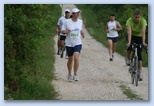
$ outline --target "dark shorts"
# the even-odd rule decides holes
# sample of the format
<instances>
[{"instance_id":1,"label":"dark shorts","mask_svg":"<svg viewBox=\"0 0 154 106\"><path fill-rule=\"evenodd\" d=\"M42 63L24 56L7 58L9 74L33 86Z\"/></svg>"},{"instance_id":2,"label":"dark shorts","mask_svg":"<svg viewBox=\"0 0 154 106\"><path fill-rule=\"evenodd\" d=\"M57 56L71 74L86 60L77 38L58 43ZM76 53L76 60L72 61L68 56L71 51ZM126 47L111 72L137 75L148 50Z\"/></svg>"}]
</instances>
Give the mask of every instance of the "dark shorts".
<instances>
[{"instance_id":1,"label":"dark shorts","mask_svg":"<svg viewBox=\"0 0 154 106\"><path fill-rule=\"evenodd\" d=\"M67 53L70 58L71 55L72 57L74 52L79 52L80 54L82 47L82 45L77 45L74 47L70 47L66 46Z\"/></svg>"},{"instance_id":2,"label":"dark shorts","mask_svg":"<svg viewBox=\"0 0 154 106\"><path fill-rule=\"evenodd\" d=\"M114 38L110 37L107 37L108 40L112 40L113 44L114 43L118 42L118 37L112 37Z\"/></svg>"},{"instance_id":3,"label":"dark shorts","mask_svg":"<svg viewBox=\"0 0 154 106\"><path fill-rule=\"evenodd\" d=\"M132 35L131 43L132 45L135 41L136 44L142 44L142 37L137 37ZM137 52L138 55L138 59L139 61L142 60L142 48L138 48L138 54ZM128 51L132 50L132 46L131 46L127 49Z\"/></svg>"},{"instance_id":4,"label":"dark shorts","mask_svg":"<svg viewBox=\"0 0 154 106\"><path fill-rule=\"evenodd\" d=\"M60 40L64 40L65 42L66 36L64 36L60 35Z\"/></svg>"}]
</instances>

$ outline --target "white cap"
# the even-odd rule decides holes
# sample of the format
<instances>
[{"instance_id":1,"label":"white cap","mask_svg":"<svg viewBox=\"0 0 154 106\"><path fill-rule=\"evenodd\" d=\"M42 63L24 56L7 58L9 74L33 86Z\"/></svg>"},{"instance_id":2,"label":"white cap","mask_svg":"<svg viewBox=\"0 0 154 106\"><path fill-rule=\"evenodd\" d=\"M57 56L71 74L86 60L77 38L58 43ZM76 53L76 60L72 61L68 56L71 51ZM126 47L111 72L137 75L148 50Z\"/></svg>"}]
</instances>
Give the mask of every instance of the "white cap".
<instances>
[{"instance_id":1,"label":"white cap","mask_svg":"<svg viewBox=\"0 0 154 106\"><path fill-rule=\"evenodd\" d=\"M70 12L70 10L68 9L66 9L65 12Z\"/></svg>"},{"instance_id":2,"label":"white cap","mask_svg":"<svg viewBox=\"0 0 154 106\"><path fill-rule=\"evenodd\" d=\"M71 12L75 12L76 13L81 11L77 8L75 8L71 10L73 11Z\"/></svg>"}]
</instances>

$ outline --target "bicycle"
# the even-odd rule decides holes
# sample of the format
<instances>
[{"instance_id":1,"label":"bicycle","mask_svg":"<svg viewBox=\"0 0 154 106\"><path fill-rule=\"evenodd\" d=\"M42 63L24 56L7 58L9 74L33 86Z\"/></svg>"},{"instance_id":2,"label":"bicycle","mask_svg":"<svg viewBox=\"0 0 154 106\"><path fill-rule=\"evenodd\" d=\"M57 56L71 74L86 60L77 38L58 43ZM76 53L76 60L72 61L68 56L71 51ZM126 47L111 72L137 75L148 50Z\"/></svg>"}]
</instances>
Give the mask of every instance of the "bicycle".
<instances>
[{"instance_id":1,"label":"bicycle","mask_svg":"<svg viewBox=\"0 0 154 106\"><path fill-rule=\"evenodd\" d=\"M144 46L142 44L138 44L134 43L130 46L132 46L133 52L130 65L129 67L129 71L131 75L131 81L133 85L135 80L135 85L138 86L138 82L140 77L139 67L138 60L138 54L137 56L138 49L140 49ZM147 50L146 52L148 52ZM127 48L128 50L128 47Z\"/></svg>"}]
</instances>

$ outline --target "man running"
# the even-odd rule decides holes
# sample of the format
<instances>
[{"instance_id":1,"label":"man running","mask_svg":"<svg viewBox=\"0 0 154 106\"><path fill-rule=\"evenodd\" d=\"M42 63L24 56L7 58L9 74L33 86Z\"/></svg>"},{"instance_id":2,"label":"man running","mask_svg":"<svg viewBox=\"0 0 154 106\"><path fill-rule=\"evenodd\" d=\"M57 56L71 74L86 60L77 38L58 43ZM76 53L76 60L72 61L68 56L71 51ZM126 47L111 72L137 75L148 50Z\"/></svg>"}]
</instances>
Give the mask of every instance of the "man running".
<instances>
[{"instance_id":1,"label":"man running","mask_svg":"<svg viewBox=\"0 0 154 106\"><path fill-rule=\"evenodd\" d=\"M116 49L116 43L118 42L118 38L119 34L118 36L118 31L122 30L122 27L119 22L115 20L115 16L116 15L112 14L110 16L110 20L111 21L107 22L106 29L107 34L108 46L109 53L110 59L108 60L113 61L115 49Z\"/></svg>"}]
</instances>

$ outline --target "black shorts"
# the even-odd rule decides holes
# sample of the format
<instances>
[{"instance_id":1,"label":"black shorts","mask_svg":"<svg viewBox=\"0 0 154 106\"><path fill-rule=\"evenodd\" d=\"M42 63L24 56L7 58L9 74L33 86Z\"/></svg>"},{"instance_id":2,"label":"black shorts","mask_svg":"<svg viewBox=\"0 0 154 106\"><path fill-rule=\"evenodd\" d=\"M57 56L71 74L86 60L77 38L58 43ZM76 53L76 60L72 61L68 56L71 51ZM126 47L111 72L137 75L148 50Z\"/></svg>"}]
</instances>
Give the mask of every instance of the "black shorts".
<instances>
[{"instance_id":1,"label":"black shorts","mask_svg":"<svg viewBox=\"0 0 154 106\"><path fill-rule=\"evenodd\" d=\"M131 44L135 43L138 44L142 44L142 37L137 37L132 35ZM142 60L142 48L138 48L138 54L137 52L138 56L138 59L139 61ZM126 50L131 51L132 50L132 46L131 46Z\"/></svg>"},{"instance_id":2,"label":"black shorts","mask_svg":"<svg viewBox=\"0 0 154 106\"><path fill-rule=\"evenodd\" d=\"M108 40L113 40L111 41L115 43L118 42L118 37L112 37L114 38L110 37L107 37Z\"/></svg>"},{"instance_id":3,"label":"black shorts","mask_svg":"<svg viewBox=\"0 0 154 106\"><path fill-rule=\"evenodd\" d=\"M60 35L60 40L64 40L65 42L66 36Z\"/></svg>"},{"instance_id":4,"label":"black shorts","mask_svg":"<svg viewBox=\"0 0 154 106\"><path fill-rule=\"evenodd\" d=\"M66 46L67 53L70 58L71 55L72 57L74 52L79 52L80 54L82 47L82 45L77 45L74 47L70 47Z\"/></svg>"}]
</instances>

